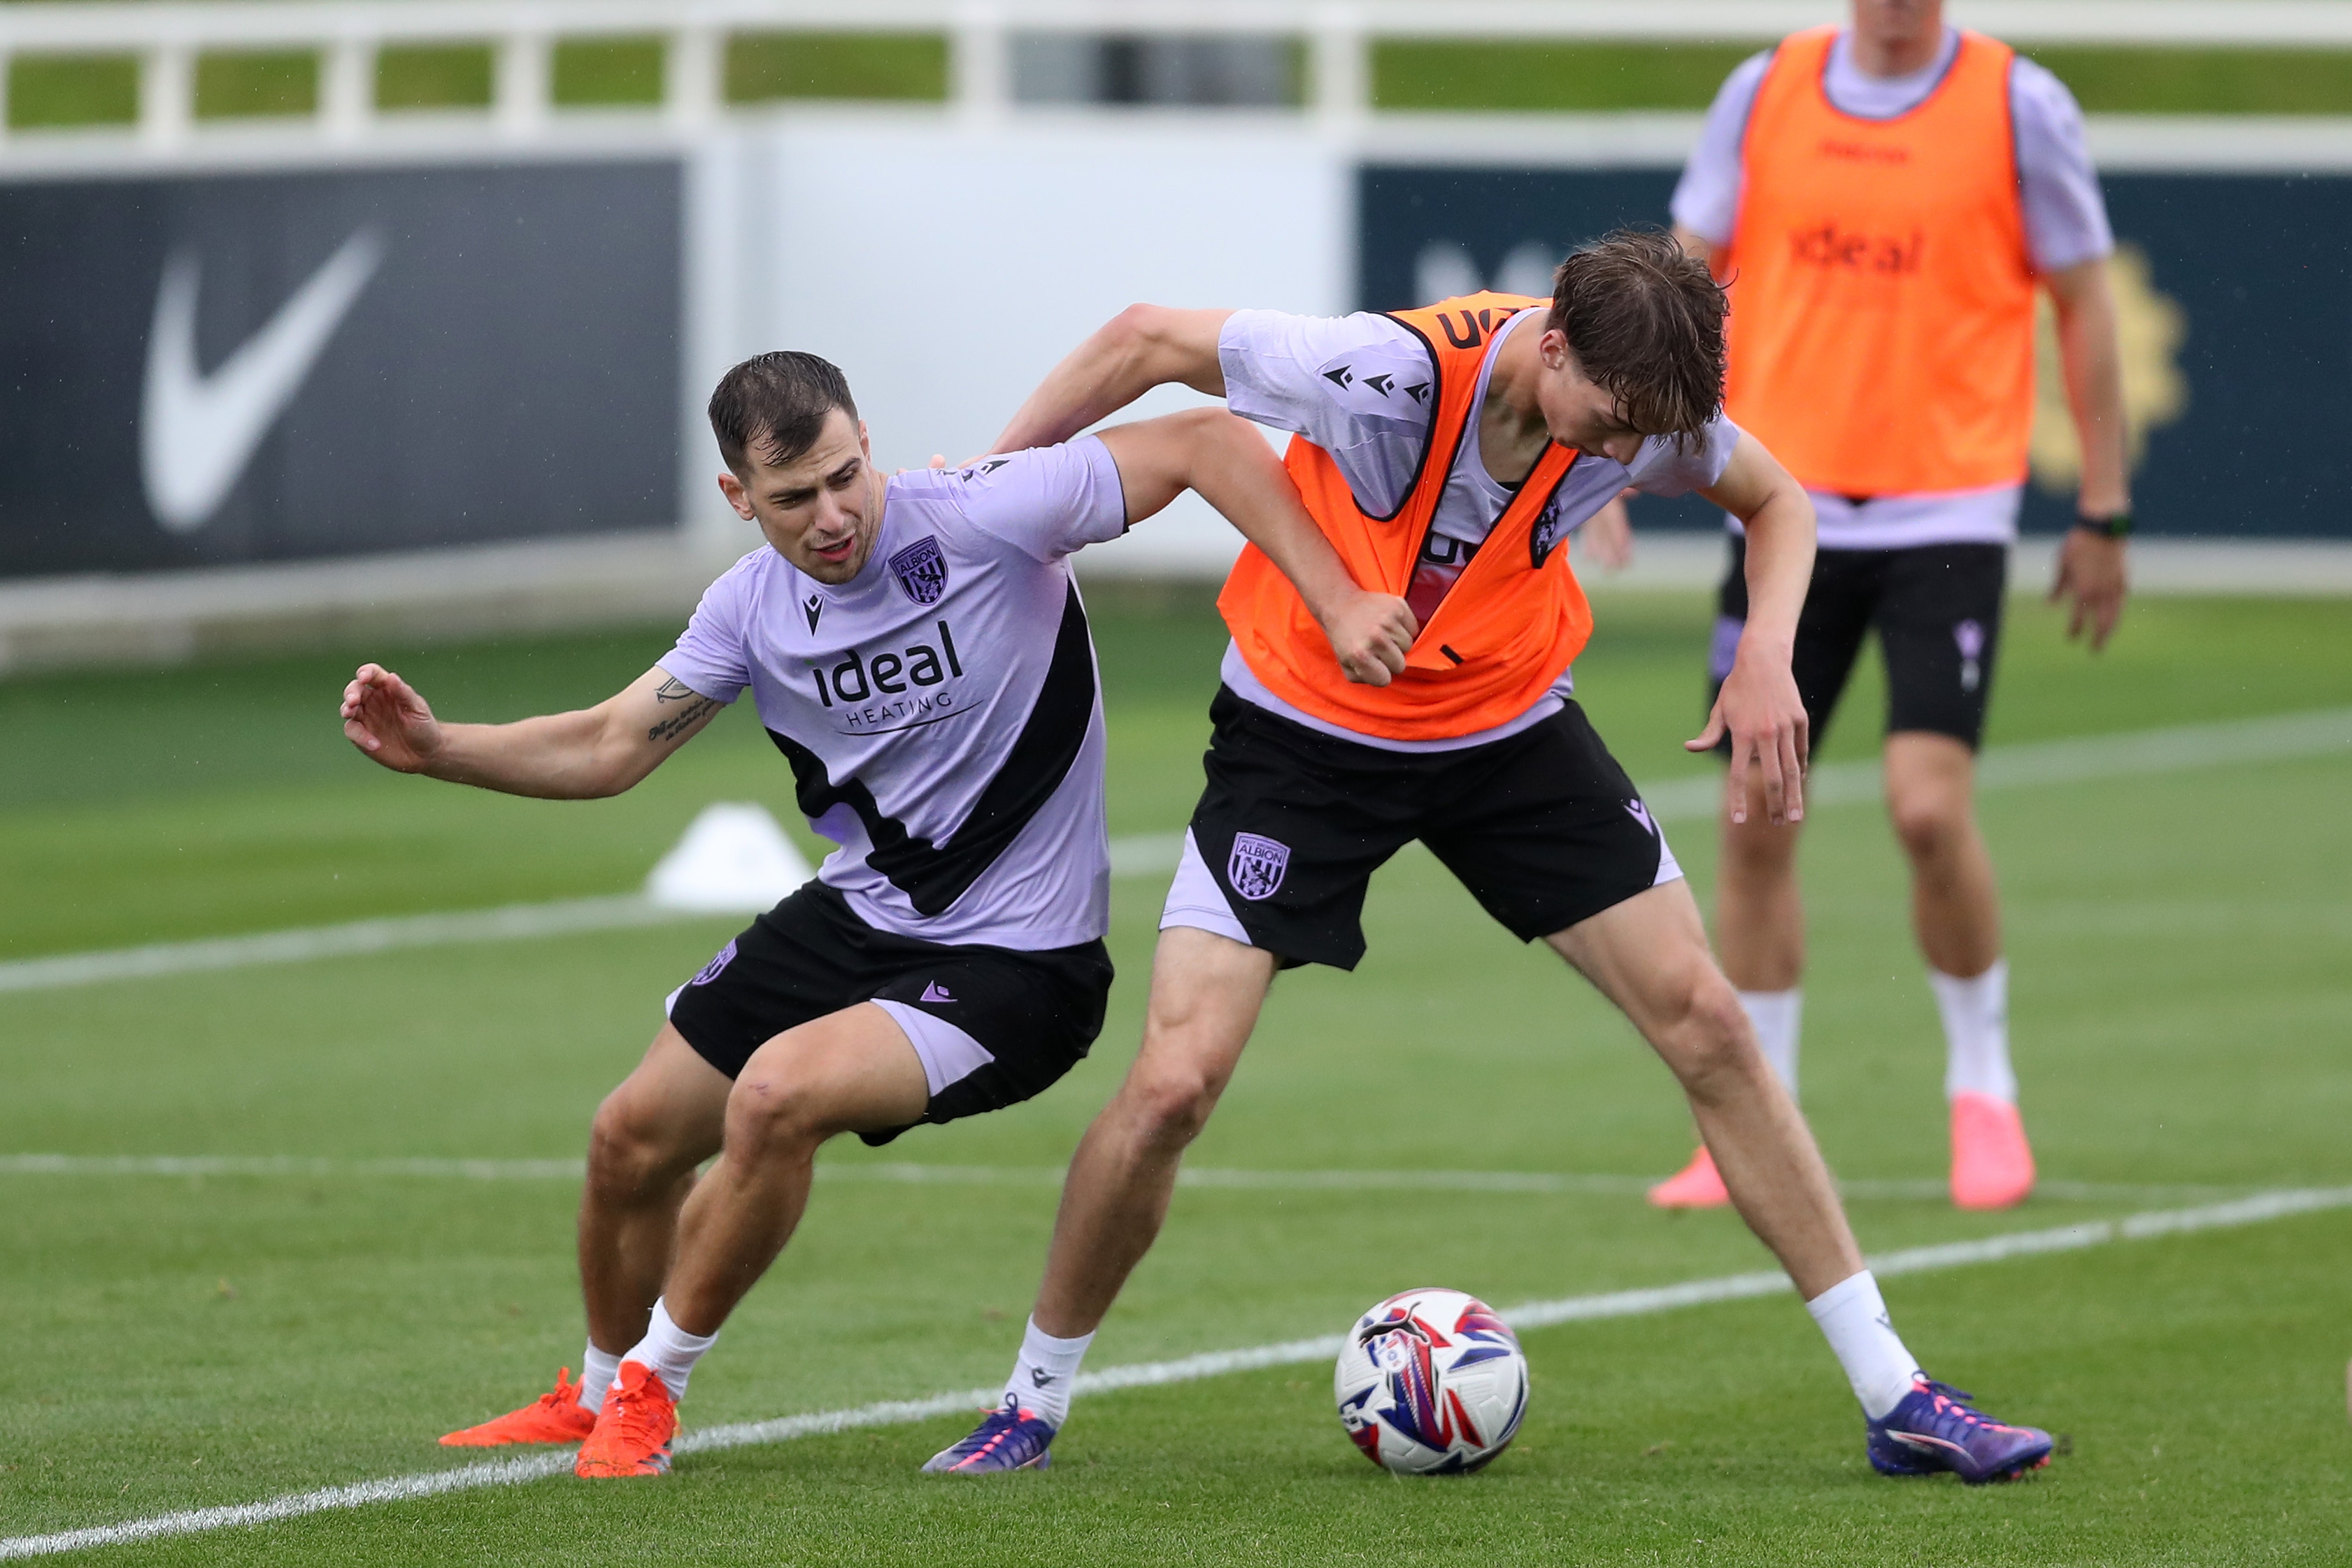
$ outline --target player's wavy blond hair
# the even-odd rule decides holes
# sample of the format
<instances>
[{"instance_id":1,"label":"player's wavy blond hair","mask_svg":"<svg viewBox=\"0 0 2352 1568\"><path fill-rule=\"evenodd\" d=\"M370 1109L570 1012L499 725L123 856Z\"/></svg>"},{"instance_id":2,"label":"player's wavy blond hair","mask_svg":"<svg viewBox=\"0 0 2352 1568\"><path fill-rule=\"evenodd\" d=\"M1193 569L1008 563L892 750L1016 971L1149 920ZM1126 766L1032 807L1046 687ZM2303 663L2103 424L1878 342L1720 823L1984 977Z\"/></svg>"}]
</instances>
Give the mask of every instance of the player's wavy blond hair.
<instances>
[{"instance_id":1,"label":"player's wavy blond hair","mask_svg":"<svg viewBox=\"0 0 2352 1568\"><path fill-rule=\"evenodd\" d=\"M1557 268L1548 325L1562 331L1586 376L1619 398L1627 422L1643 434L1688 437L1719 415L1724 397L1727 298L1705 262L1689 256L1664 229L1645 226L1619 229L1574 249Z\"/></svg>"}]
</instances>

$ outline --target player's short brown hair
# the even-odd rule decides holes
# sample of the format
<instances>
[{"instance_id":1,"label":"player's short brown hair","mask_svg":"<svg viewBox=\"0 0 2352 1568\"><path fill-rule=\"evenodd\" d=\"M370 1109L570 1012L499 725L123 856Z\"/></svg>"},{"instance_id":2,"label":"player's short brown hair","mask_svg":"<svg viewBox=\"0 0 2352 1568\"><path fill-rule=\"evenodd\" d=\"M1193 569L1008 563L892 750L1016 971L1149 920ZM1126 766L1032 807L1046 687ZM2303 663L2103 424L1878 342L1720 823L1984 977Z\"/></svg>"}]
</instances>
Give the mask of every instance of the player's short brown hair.
<instances>
[{"instance_id":1,"label":"player's short brown hair","mask_svg":"<svg viewBox=\"0 0 2352 1568\"><path fill-rule=\"evenodd\" d=\"M1686 254L1668 232L1654 227L1620 229L1571 251L1557 269L1548 325L1563 332L1585 375L1619 398L1628 423L1645 435L1688 436L1719 415L1724 397L1726 294L1704 262Z\"/></svg>"},{"instance_id":2,"label":"player's short brown hair","mask_svg":"<svg viewBox=\"0 0 2352 1568\"><path fill-rule=\"evenodd\" d=\"M832 411L839 408L855 423L858 416L845 374L823 357L799 351L777 351L757 355L734 366L721 378L709 401L707 412L722 458L740 477L750 478L749 452L758 446L763 461L778 465L791 462L813 447Z\"/></svg>"}]
</instances>

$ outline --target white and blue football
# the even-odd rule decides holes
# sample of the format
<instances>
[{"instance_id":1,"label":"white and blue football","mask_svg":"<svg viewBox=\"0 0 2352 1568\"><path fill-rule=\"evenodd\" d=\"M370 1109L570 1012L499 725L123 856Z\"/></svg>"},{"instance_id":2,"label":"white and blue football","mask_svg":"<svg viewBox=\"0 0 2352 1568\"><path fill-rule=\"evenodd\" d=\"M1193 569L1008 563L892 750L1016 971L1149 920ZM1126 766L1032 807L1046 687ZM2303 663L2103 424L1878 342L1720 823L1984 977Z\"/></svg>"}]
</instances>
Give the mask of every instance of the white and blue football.
<instances>
[{"instance_id":1,"label":"white and blue football","mask_svg":"<svg viewBox=\"0 0 2352 1568\"><path fill-rule=\"evenodd\" d=\"M1403 1291L1379 1303L1358 1320L1337 1362L1335 1389L1341 1423L1364 1456L1391 1472L1405 1474L1467 1473L1488 1464L1510 1444L1524 1416L1528 1387L1528 1363L1516 1336L1493 1310L1473 1296L1444 1289Z\"/></svg>"}]
</instances>

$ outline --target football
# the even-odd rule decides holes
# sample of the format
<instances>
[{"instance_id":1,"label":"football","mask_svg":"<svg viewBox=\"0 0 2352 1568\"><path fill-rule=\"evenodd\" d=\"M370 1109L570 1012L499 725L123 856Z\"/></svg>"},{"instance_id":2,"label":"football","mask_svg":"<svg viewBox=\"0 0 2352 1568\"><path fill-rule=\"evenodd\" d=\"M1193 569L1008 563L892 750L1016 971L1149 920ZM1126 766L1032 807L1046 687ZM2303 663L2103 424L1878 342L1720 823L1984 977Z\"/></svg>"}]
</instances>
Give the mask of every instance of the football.
<instances>
[{"instance_id":1,"label":"football","mask_svg":"<svg viewBox=\"0 0 2352 1568\"><path fill-rule=\"evenodd\" d=\"M1526 1359L1515 1334L1493 1310L1473 1296L1451 1289L1422 1289L1393 1295L1365 1312L1355 1324L1337 1362L1334 1387L1341 1423L1357 1447L1374 1463L1400 1474L1455 1474L1478 1470L1503 1452L1516 1434L1525 1413L1528 1381Z\"/></svg>"}]
</instances>

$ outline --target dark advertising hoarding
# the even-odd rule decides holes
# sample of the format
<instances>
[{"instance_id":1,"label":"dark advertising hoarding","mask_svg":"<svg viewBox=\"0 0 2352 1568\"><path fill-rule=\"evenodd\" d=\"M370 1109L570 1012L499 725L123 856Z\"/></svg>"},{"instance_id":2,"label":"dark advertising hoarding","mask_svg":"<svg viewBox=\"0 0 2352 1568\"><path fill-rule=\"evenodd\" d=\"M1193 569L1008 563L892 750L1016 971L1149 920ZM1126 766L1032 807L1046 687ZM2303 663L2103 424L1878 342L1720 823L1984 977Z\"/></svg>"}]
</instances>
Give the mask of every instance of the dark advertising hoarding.
<instances>
[{"instance_id":1,"label":"dark advertising hoarding","mask_svg":"<svg viewBox=\"0 0 2352 1568\"><path fill-rule=\"evenodd\" d=\"M2118 173L2102 178L2119 247L2112 273L2118 300L2126 397L2136 426L2135 507L2146 533L2352 537L2343 490L2352 469L2352 177ZM1373 310L1421 303L1428 291L1470 286L1539 289L1546 268L1574 243L1625 223L1664 223L1675 174L1671 169L1558 171L1369 165L1360 174L1360 303ZM2028 487L2024 527L2056 532L2073 515L2073 441L2051 343L2044 343L2035 444L2036 481ZM1636 516L1649 525L1720 526L1703 503L1643 500Z\"/></svg>"},{"instance_id":2,"label":"dark advertising hoarding","mask_svg":"<svg viewBox=\"0 0 2352 1568\"><path fill-rule=\"evenodd\" d=\"M625 162L60 180L0 185L0 577L309 558L671 525L677 520L681 174L673 159Z\"/></svg>"}]
</instances>

